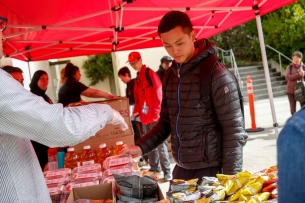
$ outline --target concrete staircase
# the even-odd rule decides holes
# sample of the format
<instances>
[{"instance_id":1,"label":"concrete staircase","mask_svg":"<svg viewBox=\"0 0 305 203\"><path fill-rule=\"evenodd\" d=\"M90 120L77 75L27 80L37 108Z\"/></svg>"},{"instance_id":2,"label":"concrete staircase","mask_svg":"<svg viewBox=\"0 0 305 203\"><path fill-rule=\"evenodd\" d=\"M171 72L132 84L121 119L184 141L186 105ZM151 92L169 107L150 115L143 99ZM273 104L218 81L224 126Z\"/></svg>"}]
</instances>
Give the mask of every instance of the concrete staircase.
<instances>
[{"instance_id":1,"label":"concrete staircase","mask_svg":"<svg viewBox=\"0 0 305 203\"><path fill-rule=\"evenodd\" d=\"M256 66L255 66L238 67L240 77L243 82L242 94L245 102L248 102L247 86L246 82L247 80L247 76L250 75L252 80L253 87L254 93L254 97L255 101L262 99L267 99L268 97L268 93L267 89L265 76L263 67L262 65L258 65ZM284 76L281 76L279 72L276 72L276 69L269 66L269 71L272 89L273 95L273 97L277 97L285 95L286 86L287 82Z\"/></svg>"}]
</instances>

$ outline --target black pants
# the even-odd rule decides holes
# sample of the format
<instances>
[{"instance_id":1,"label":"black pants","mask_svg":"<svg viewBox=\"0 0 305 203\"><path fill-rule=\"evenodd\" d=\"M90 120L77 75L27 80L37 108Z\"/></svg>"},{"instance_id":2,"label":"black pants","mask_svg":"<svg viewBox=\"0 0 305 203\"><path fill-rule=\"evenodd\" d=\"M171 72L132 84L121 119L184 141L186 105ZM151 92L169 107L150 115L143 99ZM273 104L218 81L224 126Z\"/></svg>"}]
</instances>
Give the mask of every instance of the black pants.
<instances>
[{"instance_id":1,"label":"black pants","mask_svg":"<svg viewBox=\"0 0 305 203\"><path fill-rule=\"evenodd\" d=\"M136 143L140 138L144 136L142 123L138 121L131 121L134 133L134 143ZM146 155L144 156L143 157L146 162L148 161L148 156Z\"/></svg>"},{"instance_id":2,"label":"black pants","mask_svg":"<svg viewBox=\"0 0 305 203\"><path fill-rule=\"evenodd\" d=\"M191 179L198 178L198 184L200 184L203 176L209 176L216 177L216 174L222 173L222 168L220 167L215 167L199 169L192 169L194 170L185 169L177 165L176 164L172 173L173 179L182 179L187 180Z\"/></svg>"}]
</instances>

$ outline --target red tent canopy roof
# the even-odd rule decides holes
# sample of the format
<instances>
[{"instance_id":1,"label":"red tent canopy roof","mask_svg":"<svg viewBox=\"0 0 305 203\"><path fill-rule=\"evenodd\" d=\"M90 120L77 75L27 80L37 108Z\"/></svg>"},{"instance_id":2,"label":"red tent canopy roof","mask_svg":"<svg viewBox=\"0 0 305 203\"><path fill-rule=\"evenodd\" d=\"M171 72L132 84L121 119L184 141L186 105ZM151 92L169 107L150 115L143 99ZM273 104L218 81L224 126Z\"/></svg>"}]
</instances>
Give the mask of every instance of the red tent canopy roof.
<instances>
[{"instance_id":1,"label":"red tent canopy roof","mask_svg":"<svg viewBox=\"0 0 305 203\"><path fill-rule=\"evenodd\" d=\"M5 38L4 47L4 55L26 61L33 61L76 56L109 53L113 51L119 51L146 48L157 47L162 45L157 33L157 27L160 20L165 13L172 10L178 10L186 12L190 17L194 26L198 38L208 38L235 26L239 25L255 18L256 10L261 15L266 14L286 5L294 2L297 0L187 0L183 1L171 0L91 0L87 1L79 0L54 0L50 1L32 0L23 1L19 0L1 0L0 5L0 15L8 19L7 27L3 34Z\"/></svg>"}]
</instances>

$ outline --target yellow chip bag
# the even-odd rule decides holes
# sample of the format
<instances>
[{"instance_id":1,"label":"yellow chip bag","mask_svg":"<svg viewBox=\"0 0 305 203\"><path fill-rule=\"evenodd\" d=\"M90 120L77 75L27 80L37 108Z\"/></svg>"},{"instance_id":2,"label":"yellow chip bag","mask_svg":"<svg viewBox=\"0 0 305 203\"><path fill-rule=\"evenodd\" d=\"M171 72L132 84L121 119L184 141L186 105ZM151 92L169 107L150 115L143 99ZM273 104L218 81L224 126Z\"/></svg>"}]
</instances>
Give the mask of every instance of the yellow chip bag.
<instances>
[{"instance_id":1,"label":"yellow chip bag","mask_svg":"<svg viewBox=\"0 0 305 203\"><path fill-rule=\"evenodd\" d=\"M251 197L247 203L261 203L263 201L269 200L268 199L270 195L270 193L268 192L263 192L265 193L261 193Z\"/></svg>"},{"instance_id":2,"label":"yellow chip bag","mask_svg":"<svg viewBox=\"0 0 305 203\"><path fill-rule=\"evenodd\" d=\"M251 173L247 171L246 171L235 174L237 175L233 178L228 180L227 181L224 186L225 186L226 190L226 195L230 195L234 193L248 182L250 177L251 177Z\"/></svg>"},{"instance_id":3,"label":"yellow chip bag","mask_svg":"<svg viewBox=\"0 0 305 203\"><path fill-rule=\"evenodd\" d=\"M241 189L241 195L250 196L256 195L256 194L260 193L264 182L264 180L261 176L257 176L253 175L255 176L250 177L250 179L248 183Z\"/></svg>"}]
</instances>

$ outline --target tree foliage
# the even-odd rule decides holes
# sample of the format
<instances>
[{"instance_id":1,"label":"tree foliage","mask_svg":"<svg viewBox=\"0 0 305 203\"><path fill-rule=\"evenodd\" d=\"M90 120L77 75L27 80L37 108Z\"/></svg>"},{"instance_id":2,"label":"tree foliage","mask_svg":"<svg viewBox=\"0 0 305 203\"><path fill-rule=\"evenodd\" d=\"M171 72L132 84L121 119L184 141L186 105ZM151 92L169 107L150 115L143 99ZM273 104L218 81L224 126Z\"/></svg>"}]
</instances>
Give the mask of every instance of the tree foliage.
<instances>
[{"instance_id":1,"label":"tree foliage","mask_svg":"<svg viewBox=\"0 0 305 203\"><path fill-rule=\"evenodd\" d=\"M290 57L293 51L298 50L304 53L305 49L305 0L300 0L297 2L279 9L266 15L261 17L262 23L265 43L273 47L289 57ZM226 31L215 36L210 39L211 41L215 41L218 46L226 50L232 49L237 60L251 62L261 60L261 54L256 23L256 19L249 22ZM267 49L268 58L278 58L277 54Z\"/></svg>"},{"instance_id":2,"label":"tree foliage","mask_svg":"<svg viewBox=\"0 0 305 203\"><path fill-rule=\"evenodd\" d=\"M107 78L113 76L113 68L111 54L103 54L99 55L89 56L88 60L85 61L83 65L83 67L86 77L91 81L89 86L97 84L98 82L103 81Z\"/></svg>"}]
</instances>

